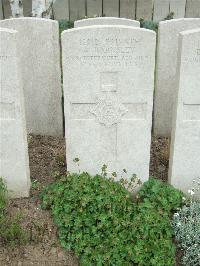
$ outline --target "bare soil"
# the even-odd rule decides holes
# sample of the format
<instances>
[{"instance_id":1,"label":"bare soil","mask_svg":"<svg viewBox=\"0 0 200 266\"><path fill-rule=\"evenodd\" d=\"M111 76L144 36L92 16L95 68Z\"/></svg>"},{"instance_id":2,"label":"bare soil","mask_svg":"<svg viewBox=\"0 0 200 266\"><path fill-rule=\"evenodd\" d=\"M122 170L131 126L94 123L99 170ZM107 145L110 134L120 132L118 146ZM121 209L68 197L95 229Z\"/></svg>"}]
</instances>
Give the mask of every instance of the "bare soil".
<instances>
[{"instance_id":1,"label":"bare soil","mask_svg":"<svg viewBox=\"0 0 200 266\"><path fill-rule=\"evenodd\" d=\"M10 200L9 207L9 212L13 214L13 215L19 212L23 215L22 224L27 233L28 242L22 246L12 248L11 246L7 247L2 247L0 242L0 266L10 266L8 265L17 266L63 266L65 265L70 266L74 266L78 265L78 261L73 254L74 253L64 251L60 246L57 237L56 227L55 226L48 211L42 210L40 207L40 199L39 195L44 186L56 180L56 176L60 173L64 174L66 170L65 161L65 145L64 138L58 138L38 136L34 136L30 135L28 138L29 148L29 155L32 186L30 196L29 198L18 199Z\"/></svg>"},{"instance_id":2,"label":"bare soil","mask_svg":"<svg viewBox=\"0 0 200 266\"><path fill-rule=\"evenodd\" d=\"M152 137L151 151L150 168L150 176L160 179L166 182L168 178L168 174L169 156L169 149L170 143L169 138L159 137Z\"/></svg>"},{"instance_id":3,"label":"bare soil","mask_svg":"<svg viewBox=\"0 0 200 266\"><path fill-rule=\"evenodd\" d=\"M22 224L23 228L26 230L28 242L20 247L3 246L0 242L0 266L28 266L32 265L37 266L65 266L63 265L72 266L79 265L77 259L72 252L65 252L60 246L57 237L56 228L48 211L42 210L40 207L40 200L39 195L44 186L55 181L57 175L66 173L65 156L65 143L64 138L60 138L37 136L30 135L28 138L30 165L32 185L30 196L29 198L18 199L10 200L9 205L9 212L12 216L19 212L23 215ZM151 152L150 175L163 180L166 181L167 177L169 153L169 140L166 138L157 138L153 137L152 142Z\"/></svg>"}]
</instances>

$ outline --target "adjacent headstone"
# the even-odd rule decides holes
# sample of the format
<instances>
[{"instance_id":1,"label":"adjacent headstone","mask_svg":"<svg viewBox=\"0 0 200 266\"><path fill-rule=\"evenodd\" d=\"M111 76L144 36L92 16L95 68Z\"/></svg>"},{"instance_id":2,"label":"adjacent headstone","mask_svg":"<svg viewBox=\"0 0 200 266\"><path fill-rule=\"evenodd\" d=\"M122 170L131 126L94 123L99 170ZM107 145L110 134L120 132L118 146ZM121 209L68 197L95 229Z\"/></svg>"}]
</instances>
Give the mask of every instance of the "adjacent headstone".
<instances>
[{"instance_id":1,"label":"adjacent headstone","mask_svg":"<svg viewBox=\"0 0 200 266\"><path fill-rule=\"evenodd\" d=\"M140 25L139 21L128 19L121 18L107 17L98 17L96 18L92 18L79 20L74 22L74 26L75 28L80 27L90 26L99 25L121 25L125 26L140 27Z\"/></svg>"},{"instance_id":2,"label":"adjacent headstone","mask_svg":"<svg viewBox=\"0 0 200 266\"><path fill-rule=\"evenodd\" d=\"M151 135L152 113L153 98L156 34L152 31L138 28L121 26L89 26L65 31L62 35L63 67L66 131L67 153L67 166L68 170L73 172L78 171L76 165L73 161L74 158L80 158L79 169L82 171L87 171L92 174L98 174L103 164L108 165L108 173L116 171L119 177L125 168L129 177L134 173L144 181L148 179L149 175L149 166Z\"/></svg>"},{"instance_id":3,"label":"adjacent headstone","mask_svg":"<svg viewBox=\"0 0 200 266\"><path fill-rule=\"evenodd\" d=\"M171 184L177 188L185 192L193 188L193 180L198 178L200 175L200 29L196 30L186 31L180 33L179 48L178 73L178 94L174 116L174 120L172 134L171 150L169 172L169 179Z\"/></svg>"},{"instance_id":4,"label":"adjacent headstone","mask_svg":"<svg viewBox=\"0 0 200 266\"><path fill-rule=\"evenodd\" d=\"M137 0L136 16L137 19L152 20L153 6L153 0L139 0L138 2Z\"/></svg>"},{"instance_id":5,"label":"adjacent headstone","mask_svg":"<svg viewBox=\"0 0 200 266\"><path fill-rule=\"evenodd\" d=\"M170 7L169 2L171 0L154 0L154 8L153 17L153 21L158 22L164 20L169 15L170 11Z\"/></svg>"},{"instance_id":6,"label":"adjacent headstone","mask_svg":"<svg viewBox=\"0 0 200 266\"><path fill-rule=\"evenodd\" d=\"M187 0L186 9L186 17L189 18L200 18L200 0Z\"/></svg>"},{"instance_id":7,"label":"adjacent headstone","mask_svg":"<svg viewBox=\"0 0 200 266\"><path fill-rule=\"evenodd\" d=\"M135 19L136 13L136 0L121 0L120 3L120 17L126 18Z\"/></svg>"},{"instance_id":8,"label":"adjacent headstone","mask_svg":"<svg viewBox=\"0 0 200 266\"><path fill-rule=\"evenodd\" d=\"M98 16L102 16L102 0L87 0L87 16L91 17Z\"/></svg>"},{"instance_id":9,"label":"adjacent headstone","mask_svg":"<svg viewBox=\"0 0 200 266\"><path fill-rule=\"evenodd\" d=\"M157 55L156 76L155 89L154 112L154 131L155 135L165 136L170 137L171 133L172 119L172 113L174 101L174 97L176 94L177 89L176 86L176 70L177 62L178 40L178 35L181 31L193 29L200 27L200 19L179 19L164 21L159 23L158 38Z\"/></svg>"},{"instance_id":10,"label":"adjacent headstone","mask_svg":"<svg viewBox=\"0 0 200 266\"><path fill-rule=\"evenodd\" d=\"M0 26L16 30L19 32L20 47L19 52L21 56L22 64L22 73L25 98L26 121L28 133L47 135L58 136L63 134L62 107L61 102L61 85L59 45L58 23L52 20L35 18L30 18L21 18L4 20L0 21Z\"/></svg>"},{"instance_id":11,"label":"adjacent headstone","mask_svg":"<svg viewBox=\"0 0 200 266\"><path fill-rule=\"evenodd\" d=\"M54 19L60 20L62 19L69 20L69 1L67 0L57 0L54 2L53 9L53 13Z\"/></svg>"},{"instance_id":12,"label":"adjacent headstone","mask_svg":"<svg viewBox=\"0 0 200 266\"><path fill-rule=\"evenodd\" d=\"M78 19L84 18L86 15L86 9L85 0L69 0L70 8L70 20L73 21L77 20Z\"/></svg>"},{"instance_id":13,"label":"adjacent headstone","mask_svg":"<svg viewBox=\"0 0 200 266\"><path fill-rule=\"evenodd\" d=\"M184 18L185 16L186 0L170 0L170 13L172 13L173 11L174 15L173 17L174 19L179 18Z\"/></svg>"},{"instance_id":14,"label":"adjacent headstone","mask_svg":"<svg viewBox=\"0 0 200 266\"><path fill-rule=\"evenodd\" d=\"M29 195L30 182L30 178L28 154L27 137L26 133L25 116L23 93L23 89L21 80L20 65L18 54L20 48L20 44L17 37L18 33L12 30L0 28L0 41L1 45L0 54L0 95L0 175L6 183L8 189L12 197L25 197Z\"/></svg>"},{"instance_id":15,"label":"adjacent headstone","mask_svg":"<svg viewBox=\"0 0 200 266\"><path fill-rule=\"evenodd\" d=\"M103 15L107 17L119 17L119 1L107 0L103 0Z\"/></svg>"}]
</instances>

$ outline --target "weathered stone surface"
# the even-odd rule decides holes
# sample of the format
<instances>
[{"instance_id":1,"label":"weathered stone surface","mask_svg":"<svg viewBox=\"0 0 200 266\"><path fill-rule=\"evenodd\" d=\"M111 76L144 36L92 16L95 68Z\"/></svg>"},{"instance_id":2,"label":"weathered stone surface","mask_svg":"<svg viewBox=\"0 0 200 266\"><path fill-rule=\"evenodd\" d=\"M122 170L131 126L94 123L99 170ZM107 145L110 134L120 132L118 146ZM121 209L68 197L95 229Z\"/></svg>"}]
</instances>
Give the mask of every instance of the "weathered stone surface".
<instances>
[{"instance_id":1,"label":"weathered stone surface","mask_svg":"<svg viewBox=\"0 0 200 266\"><path fill-rule=\"evenodd\" d=\"M67 0L56 0L53 6L53 10L54 18L58 20L63 19L69 20L69 1Z\"/></svg>"},{"instance_id":2,"label":"weathered stone surface","mask_svg":"<svg viewBox=\"0 0 200 266\"><path fill-rule=\"evenodd\" d=\"M187 0L186 9L186 17L191 18L200 18L200 0Z\"/></svg>"},{"instance_id":3,"label":"weathered stone surface","mask_svg":"<svg viewBox=\"0 0 200 266\"><path fill-rule=\"evenodd\" d=\"M74 22L74 26L75 28L80 27L90 26L99 25L121 25L125 26L140 27L140 25L139 21L128 19L123 18L105 17L99 17L95 18L90 18L86 19L78 20Z\"/></svg>"},{"instance_id":4,"label":"weathered stone surface","mask_svg":"<svg viewBox=\"0 0 200 266\"><path fill-rule=\"evenodd\" d=\"M0 175L5 181L12 197L25 197L29 195L30 181L29 163L25 120L25 116L23 92L20 69L20 63L18 55L18 49L20 49L20 44L17 37L18 33L12 30L0 28L0 41L1 45L0 54L0 85L1 83L0 92Z\"/></svg>"},{"instance_id":5,"label":"weathered stone surface","mask_svg":"<svg viewBox=\"0 0 200 266\"><path fill-rule=\"evenodd\" d=\"M154 0L154 6L153 19L156 23L157 22L164 20L169 14L170 8L169 1L171 0Z\"/></svg>"},{"instance_id":6,"label":"weathered stone surface","mask_svg":"<svg viewBox=\"0 0 200 266\"><path fill-rule=\"evenodd\" d=\"M103 15L109 17L119 17L119 1L107 0L103 0Z\"/></svg>"},{"instance_id":7,"label":"weathered stone surface","mask_svg":"<svg viewBox=\"0 0 200 266\"><path fill-rule=\"evenodd\" d=\"M156 36L154 32L144 29L122 26L89 26L65 31L62 35L63 67L66 131L67 153L67 166L69 171L78 171L73 159L78 157L80 160L80 170L89 172L93 174L99 173L103 164L108 165L108 173L115 171L120 175L126 168L129 177L134 173L138 175L143 181L148 179L149 175L149 166L151 133L154 75L154 68Z\"/></svg>"},{"instance_id":8,"label":"weathered stone surface","mask_svg":"<svg viewBox=\"0 0 200 266\"><path fill-rule=\"evenodd\" d=\"M179 43L178 72L178 77L177 81L178 93L175 108L172 135L169 177L170 183L185 192L193 187L193 180L198 178L200 175L200 29L195 30L180 32Z\"/></svg>"},{"instance_id":9,"label":"weathered stone surface","mask_svg":"<svg viewBox=\"0 0 200 266\"><path fill-rule=\"evenodd\" d=\"M87 16L102 16L102 0L87 0Z\"/></svg>"},{"instance_id":10,"label":"weathered stone surface","mask_svg":"<svg viewBox=\"0 0 200 266\"><path fill-rule=\"evenodd\" d=\"M120 17L126 18L135 19L136 11L136 0L121 0L120 3Z\"/></svg>"},{"instance_id":11,"label":"weathered stone surface","mask_svg":"<svg viewBox=\"0 0 200 266\"><path fill-rule=\"evenodd\" d=\"M76 21L74 20L80 19L86 16L85 0L69 0L70 6L70 20L72 21Z\"/></svg>"},{"instance_id":12,"label":"weathered stone surface","mask_svg":"<svg viewBox=\"0 0 200 266\"><path fill-rule=\"evenodd\" d=\"M19 18L0 21L0 26L16 30L19 32L20 46L19 50L22 62L22 75L25 99L26 121L28 134L30 133L45 135L62 135L63 131L61 96L61 85L59 45L58 28L58 23L52 20L35 18Z\"/></svg>"},{"instance_id":13,"label":"weathered stone surface","mask_svg":"<svg viewBox=\"0 0 200 266\"><path fill-rule=\"evenodd\" d=\"M137 19L141 19L141 18L145 20L152 20L153 6L153 0L139 0L141 1L137 1L136 17Z\"/></svg>"},{"instance_id":14,"label":"weathered stone surface","mask_svg":"<svg viewBox=\"0 0 200 266\"><path fill-rule=\"evenodd\" d=\"M177 89L176 86L176 70L177 62L178 40L178 36L179 32L186 30L194 29L200 27L200 19L177 19L165 21L159 23L158 38L157 56L156 75L155 90L154 111L154 132L156 135L167 136L171 136L172 117L172 113L174 101L174 97L176 94Z\"/></svg>"},{"instance_id":15,"label":"weathered stone surface","mask_svg":"<svg viewBox=\"0 0 200 266\"><path fill-rule=\"evenodd\" d=\"M173 18L175 19L178 18L184 18L185 16L186 0L170 0L170 13L173 12L174 14Z\"/></svg>"}]
</instances>

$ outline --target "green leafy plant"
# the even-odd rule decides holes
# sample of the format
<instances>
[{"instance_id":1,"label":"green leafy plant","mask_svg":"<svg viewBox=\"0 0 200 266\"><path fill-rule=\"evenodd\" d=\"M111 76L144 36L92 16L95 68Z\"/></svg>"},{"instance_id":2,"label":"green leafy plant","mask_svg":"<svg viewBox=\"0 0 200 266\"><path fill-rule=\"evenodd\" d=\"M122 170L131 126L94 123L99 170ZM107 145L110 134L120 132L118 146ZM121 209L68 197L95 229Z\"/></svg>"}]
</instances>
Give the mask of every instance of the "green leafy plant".
<instances>
[{"instance_id":1,"label":"green leafy plant","mask_svg":"<svg viewBox=\"0 0 200 266\"><path fill-rule=\"evenodd\" d=\"M0 176L0 219L3 215L3 213L7 203L7 190L2 178Z\"/></svg>"},{"instance_id":2,"label":"green leafy plant","mask_svg":"<svg viewBox=\"0 0 200 266\"><path fill-rule=\"evenodd\" d=\"M171 213L172 211L176 211L181 205L183 200L183 196L184 194L180 191L175 189L170 185L162 182L162 181L152 178L150 178L148 182L145 182L143 186L140 190L138 194L139 199L145 201L143 202L148 202L158 210L162 210L168 212L166 213Z\"/></svg>"},{"instance_id":3,"label":"green leafy plant","mask_svg":"<svg viewBox=\"0 0 200 266\"><path fill-rule=\"evenodd\" d=\"M157 31L158 27L158 23L153 21L149 21L142 19L140 19L140 24L141 28L145 28L150 30Z\"/></svg>"},{"instance_id":4,"label":"green leafy plant","mask_svg":"<svg viewBox=\"0 0 200 266\"><path fill-rule=\"evenodd\" d=\"M59 29L60 35L62 32L63 31L74 27L74 22L72 21L67 20L63 19L58 21L59 25Z\"/></svg>"},{"instance_id":5,"label":"green leafy plant","mask_svg":"<svg viewBox=\"0 0 200 266\"><path fill-rule=\"evenodd\" d=\"M5 183L4 183L2 178L0 178L0 243L7 244L11 245L11 246L24 243L26 240L26 235L19 223L22 217L19 213L13 217L9 216L9 215L6 210L8 201L7 198L7 191Z\"/></svg>"},{"instance_id":6,"label":"green leafy plant","mask_svg":"<svg viewBox=\"0 0 200 266\"><path fill-rule=\"evenodd\" d=\"M14 217L10 217L6 212L5 215L0 218L0 242L2 242L4 244L12 246L16 245L23 244L27 241L26 233L25 232L22 228L20 224L22 217L20 213L16 214Z\"/></svg>"},{"instance_id":7,"label":"green leafy plant","mask_svg":"<svg viewBox=\"0 0 200 266\"><path fill-rule=\"evenodd\" d=\"M104 164L101 175L92 176L87 173L71 174L61 177L59 181L46 187L42 194L42 207L51 210L54 220L58 228L58 235L62 246L69 250L74 250L76 255L80 257L81 265L111 265L168 266L175 265L175 247L172 241L172 230L169 217L172 207L168 207L164 204L149 194L154 195L152 189L157 183L161 190L166 189L164 185L156 180L154 186L148 186L148 181L144 186L149 188L144 190L135 202L131 194L125 187L128 182L115 182L116 172L109 178ZM172 197L176 190L172 189L167 193L170 206L177 206L177 203L171 204L170 192ZM150 198L146 202L145 198Z\"/></svg>"},{"instance_id":8,"label":"green leafy plant","mask_svg":"<svg viewBox=\"0 0 200 266\"><path fill-rule=\"evenodd\" d=\"M31 187L34 189L38 189L40 185L40 183L37 179L33 179L31 182Z\"/></svg>"},{"instance_id":9,"label":"green leafy plant","mask_svg":"<svg viewBox=\"0 0 200 266\"><path fill-rule=\"evenodd\" d=\"M157 265L161 266L168 265L170 266L175 265L175 253L176 249L172 241L173 232L170 223L169 213L164 211L161 208L159 211L149 202L144 202L139 204L138 203L137 211L134 220L134 226L133 230L134 232L134 236L137 239L134 246L135 256L134 262L138 265L144 265L142 266L151 265Z\"/></svg>"},{"instance_id":10,"label":"green leafy plant","mask_svg":"<svg viewBox=\"0 0 200 266\"><path fill-rule=\"evenodd\" d=\"M144 28L155 31L157 32L159 23L157 22L152 21L154 20L145 20L142 18L140 18L140 27L143 28ZM166 17L166 18L163 19L165 20L169 20L173 19L175 14L174 12L170 12Z\"/></svg>"}]
</instances>

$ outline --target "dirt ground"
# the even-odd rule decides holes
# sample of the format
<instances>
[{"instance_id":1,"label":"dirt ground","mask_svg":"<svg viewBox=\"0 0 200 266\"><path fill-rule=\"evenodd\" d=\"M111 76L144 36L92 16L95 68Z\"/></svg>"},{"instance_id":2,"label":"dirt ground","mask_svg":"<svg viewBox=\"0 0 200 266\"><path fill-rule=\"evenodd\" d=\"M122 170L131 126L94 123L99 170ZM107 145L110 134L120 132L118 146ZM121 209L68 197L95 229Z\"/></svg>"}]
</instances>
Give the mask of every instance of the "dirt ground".
<instances>
[{"instance_id":1,"label":"dirt ground","mask_svg":"<svg viewBox=\"0 0 200 266\"><path fill-rule=\"evenodd\" d=\"M23 215L22 224L27 233L28 243L22 246L13 248L11 247L2 247L0 242L0 266L28 266L32 265L37 266L65 266L63 265L74 266L78 265L78 259L74 256L72 252L65 252L60 246L56 234L56 227L55 227L48 211L42 210L41 211L40 204L39 194L44 186L56 180L56 176L60 173L64 174L66 170L65 159L65 145L64 138L59 138L36 136L28 136L31 177L32 183L31 194L29 198L25 199L19 199L11 200L9 204L9 211L11 214L15 214L19 212ZM165 181L167 180L167 176L169 152L169 140L165 138L152 138L150 171L150 175L161 179Z\"/></svg>"}]
</instances>

